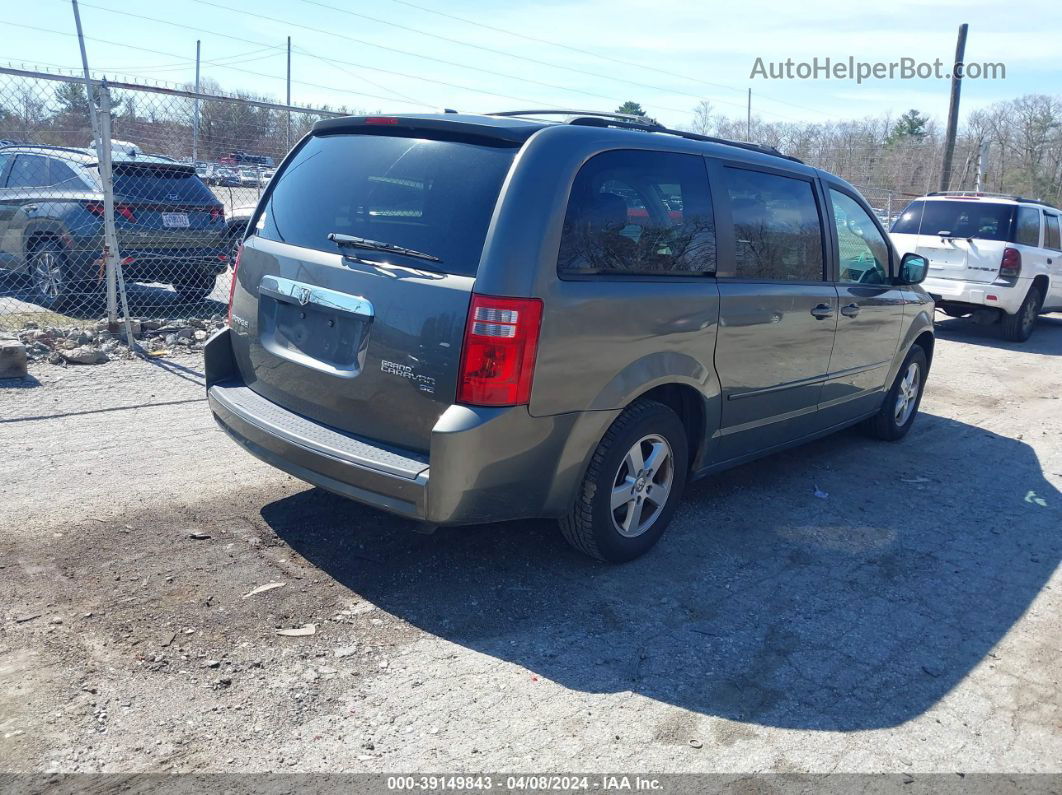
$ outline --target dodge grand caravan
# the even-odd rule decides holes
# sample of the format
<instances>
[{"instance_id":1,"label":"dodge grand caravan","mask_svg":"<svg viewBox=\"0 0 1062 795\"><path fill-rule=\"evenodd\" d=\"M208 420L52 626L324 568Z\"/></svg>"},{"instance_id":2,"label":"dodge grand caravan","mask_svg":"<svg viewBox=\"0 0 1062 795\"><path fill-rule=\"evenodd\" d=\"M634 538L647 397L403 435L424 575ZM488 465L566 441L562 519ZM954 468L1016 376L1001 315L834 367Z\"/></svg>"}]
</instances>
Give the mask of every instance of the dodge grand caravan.
<instances>
[{"instance_id":1,"label":"dodge grand caravan","mask_svg":"<svg viewBox=\"0 0 1062 795\"><path fill-rule=\"evenodd\" d=\"M246 451L303 480L364 503L433 525L554 516L572 545L597 559L624 561L648 551L668 525L686 481L860 423L882 439L900 439L913 423L933 356L932 301L920 287L927 263L915 253L900 259L865 200L846 182L763 147L671 131L644 119L598 114L560 116L538 111L506 114L351 117L320 121L283 162L249 222L233 281L229 324L206 347L207 396L216 420Z\"/></svg>"},{"instance_id":2,"label":"dodge grand caravan","mask_svg":"<svg viewBox=\"0 0 1062 795\"><path fill-rule=\"evenodd\" d=\"M901 252L916 252L929 260L929 272L924 287L934 299L936 308L953 317L972 316L981 323L999 322L1004 339L1021 342L1030 337L1039 313L1062 310L1062 236L1060 232L1060 210L1042 202L1015 196L962 192L930 194L911 203L897 219L892 228L893 242Z\"/></svg>"}]
</instances>

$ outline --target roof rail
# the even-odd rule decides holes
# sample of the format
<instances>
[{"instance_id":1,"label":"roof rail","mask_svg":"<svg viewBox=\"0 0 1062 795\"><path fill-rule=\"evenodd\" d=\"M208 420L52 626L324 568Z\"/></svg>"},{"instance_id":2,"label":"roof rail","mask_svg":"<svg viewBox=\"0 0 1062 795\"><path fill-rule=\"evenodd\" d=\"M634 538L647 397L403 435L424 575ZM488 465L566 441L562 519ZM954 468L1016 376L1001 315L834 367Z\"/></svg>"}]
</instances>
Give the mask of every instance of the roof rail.
<instances>
[{"instance_id":1,"label":"roof rail","mask_svg":"<svg viewBox=\"0 0 1062 795\"><path fill-rule=\"evenodd\" d=\"M28 142L22 143L15 143L0 145L0 149L18 148L27 149L40 149L71 152L82 155L93 154L88 148L81 148L56 145L40 144Z\"/></svg>"},{"instance_id":2,"label":"roof rail","mask_svg":"<svg viewBox=\"0 0 1062 795\"><path fill-rule=\"evenodd\" d=\"M950 196L972 198L977 198L981 197L990 198L999 198L1016 201L1043 205L1054 208L1054 206L1044 200L1025 197L1020 195L990 192L974 191L936 191L925 194L929 196Z\"/></svg>"},{"instance_id":3,"label":"roof rail","mask_svg":"<svg viewBox=\"0 0 1062 795\"><path fill-rule=\"evenodd\" d=\"M490 116L517 117L559 115L570 117L564 123L582 126L612 127L675 135L686 139L726 145L779 157L798 163L803 163L798 158L783 154L772 146L709 136L665 127L649 117L618 113L556 109L541 109L539 110L527 110L507 111L485 114Z\"/></svg>"}]
</instances>

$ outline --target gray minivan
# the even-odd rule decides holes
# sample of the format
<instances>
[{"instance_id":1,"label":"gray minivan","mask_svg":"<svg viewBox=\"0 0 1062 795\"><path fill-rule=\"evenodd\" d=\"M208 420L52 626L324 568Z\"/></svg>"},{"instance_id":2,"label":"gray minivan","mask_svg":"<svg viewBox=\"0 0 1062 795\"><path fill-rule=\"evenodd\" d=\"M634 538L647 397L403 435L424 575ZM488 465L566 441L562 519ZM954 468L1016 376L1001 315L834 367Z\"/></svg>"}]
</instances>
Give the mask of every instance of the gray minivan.
<instances>
[{"instance_id":1,"label":"gray minivan","mask_svg":"<svg viewBox=\"0 0 1062 795\"><path fill-rule=\"evenodd\" d=\"M554 516L572 545L599 559L624 562L646 552L661 536L688 480L860 423L880 439L902 438L914 420L933 354L933 302L919 286L928 264L914 253L900 259L870 207L849 184L768 148L669 130L649 120L605 114L526 113L346 117L321 121L287 156L251 218L233 279L229 325L206 345L207 398L218 424L253 455L305 481L364 503L430 524L460 524Z\"/></svg>"}]
</instances>

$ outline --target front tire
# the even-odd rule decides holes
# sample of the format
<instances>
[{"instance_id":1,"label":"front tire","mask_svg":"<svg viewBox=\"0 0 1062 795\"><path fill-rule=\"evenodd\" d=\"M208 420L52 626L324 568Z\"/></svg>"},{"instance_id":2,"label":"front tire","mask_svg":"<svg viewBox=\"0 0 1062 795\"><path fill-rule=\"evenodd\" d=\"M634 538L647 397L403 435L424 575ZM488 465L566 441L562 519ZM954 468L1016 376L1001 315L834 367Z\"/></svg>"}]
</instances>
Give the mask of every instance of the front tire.
<instances>
[{"instance_id":1,"label":"front tire","mask_svg":"<svg viewBox=\"0 0 1062 795\"><path fill-rule=\"evenodd\" d=\"M559 522L566 541L578 550L599 560L615 563L629 561L645 553L657 542L669 523L682 494L688 472L688 440L681 420L668 406L643 398L630 405L613 423L596 449L571 509Z\"/></svg>"},{"instance_id":2,"label":"front tire","mask_svg":"<svg viewBox=\"0 0 1062 795\"><path fill-rule=\"evenodd\" d=\"M1043 292L1036 286L1031 286L1021 306L1016 314L1012 315L1004 313L1001 322L1002 335L1005 340L1017 342L1024 342L1031 336L1044 299Z\"/></svg>"},{"instance_id":3,"label":"front tire","mask_svg":"<svg viewBox=\"0 0 1062 795\"><path fill-rule=\"evenodd\" d=\"M928 360L925 352L920 345L914 345L903 362L889 391L878 413L865 422L864 428L873 437L888 441L895 441L904 437L912 426L918 411L928 373Z\"/></svg>"},{"instance_id":4,"label":"front tire","mask_svg":"<svg viewBox=\"0 0 1062 795\"><path fill-rule=\"evenodd\" d=\"M99 283L74 278L69 257L58 240L46 239L35 242L28 255L28 278L36 304L53 311L66 311L90 307L99 295Z\"/></svg>"}]
</instances>

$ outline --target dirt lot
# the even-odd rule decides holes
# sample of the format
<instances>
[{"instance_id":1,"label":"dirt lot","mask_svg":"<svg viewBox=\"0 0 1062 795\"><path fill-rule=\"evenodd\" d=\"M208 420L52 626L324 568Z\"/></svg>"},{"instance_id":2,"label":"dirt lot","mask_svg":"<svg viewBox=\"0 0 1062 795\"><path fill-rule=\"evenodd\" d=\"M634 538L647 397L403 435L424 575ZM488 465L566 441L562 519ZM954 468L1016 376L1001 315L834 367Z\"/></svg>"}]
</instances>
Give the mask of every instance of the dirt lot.
<instances>
[{"instance_id":1,"label":"dirt lot","mask_svg":"<svg viewBox=\"0 0 1062 795\"><path fill-rule=\"evenodd\" d=\"M157 365L115 361L94 370L40 366L36 386L0 390L0 768L11 771L528 771L1062 771L1062 318L1054 317L1023 347L999 342L998 332L955 320L943 324L922 415L906 441L888 445L848 432L693 485L668 534L652 555L623 567L598 566L569 550L548 521L414 533L403 522L321 492L252 460L214 428L204 403L195 359ZM276 632L308 625L315 634L291 637Z\"/></svg>"}]
</instances>

